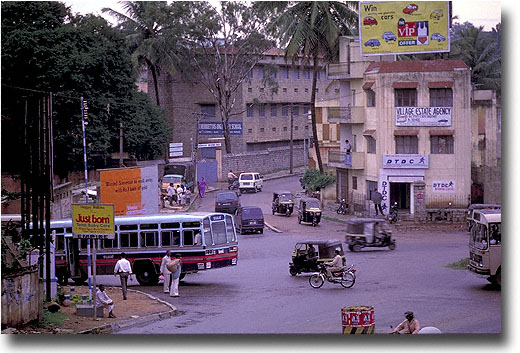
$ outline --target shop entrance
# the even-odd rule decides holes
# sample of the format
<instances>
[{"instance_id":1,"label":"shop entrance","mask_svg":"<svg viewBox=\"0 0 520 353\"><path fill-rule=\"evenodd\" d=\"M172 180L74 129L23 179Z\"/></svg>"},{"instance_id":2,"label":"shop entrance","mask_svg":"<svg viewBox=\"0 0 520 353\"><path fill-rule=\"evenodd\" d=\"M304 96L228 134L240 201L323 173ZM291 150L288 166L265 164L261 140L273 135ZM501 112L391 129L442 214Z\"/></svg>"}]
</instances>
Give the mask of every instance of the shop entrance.
<instances>
[{"instance_id":1,"label":"shop entrance","mask_svg":"<svg viewBox=\"0 0 520 353\"><path fill-rule=\"evenodd\" d=\"M390 185L390 205L397 201L398 208L402 210L410 210L410 183L399 183L391 182Z\"/></svg>"}]
</instances>

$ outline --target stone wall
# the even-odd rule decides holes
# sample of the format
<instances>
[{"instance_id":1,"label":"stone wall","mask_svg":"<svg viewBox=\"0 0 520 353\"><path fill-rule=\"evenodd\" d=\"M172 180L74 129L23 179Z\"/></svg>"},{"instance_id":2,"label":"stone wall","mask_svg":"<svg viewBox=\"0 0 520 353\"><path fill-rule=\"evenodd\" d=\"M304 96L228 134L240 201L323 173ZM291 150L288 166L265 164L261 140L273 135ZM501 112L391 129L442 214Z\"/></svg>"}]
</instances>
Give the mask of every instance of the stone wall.
<instances>
[{"instance_id":1,"label":"stone wall","mask_svg":"<svg viewBox=\"0 0 520 353\"><path fill-rule=\"evenodd\" d=\"M472 167L472 182L478 184L482 186L483 196L483 203L502 204L502 172L501 167L479 166L481 167Z\"/></svg>"}]
</instances>

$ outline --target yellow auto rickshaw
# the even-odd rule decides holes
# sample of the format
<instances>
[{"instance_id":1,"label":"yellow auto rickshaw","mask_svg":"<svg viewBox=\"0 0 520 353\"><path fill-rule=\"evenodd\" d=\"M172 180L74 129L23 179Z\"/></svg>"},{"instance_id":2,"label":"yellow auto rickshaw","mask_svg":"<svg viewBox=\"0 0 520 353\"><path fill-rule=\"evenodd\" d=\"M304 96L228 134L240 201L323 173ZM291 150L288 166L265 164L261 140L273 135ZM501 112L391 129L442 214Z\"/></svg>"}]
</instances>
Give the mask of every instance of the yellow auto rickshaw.
<instances>
[{"instance_id":1,"label":"yellow auto rickshaw","mask_svg":"<svg viewBox=\"0 0 520 353\"><path fill-rule=\"evenodd\" d=\"M396 243L394 239L392 239L392 232L390 226L385 219L379 218L355 218L347 221L347 232L345 238L345 243L347 244L350 251L356 252L360 251L363 247L387 247L391 250L396 249Z\"/></svg>"},{"instance_id":2,"label":"yellow auto rickshaw","mask_svg":"<svg viewBox=\"0 0 520 353\"><path fill-rule=\"evenodd\" d=\"M292 193L287 191L278 191L273 193L272 210L272 214L279 213L288 216L292 214L294 206L294 197Z\"/></svg>"},{"instance_id":3,"label":"yellow auto rickshaw","mask_svg":"<svg viewBox=\"0 0 520 353\"><path fill-rule=\"evenodd\" d=\"M316 198L304 197L300 199L298 213L298 223L301 224L301 222L312 223L313 226L317 226L321 219L322 211L320 201Z\"/></svg>"},{"instance_id":4,"label":"yellow auto rickshaw","mask_svg":"<svg viewBox=\"0 0 520 353\"><path fill-rule=\"evenodd\" d=\"M345 263L345 258L341 242L338 240L309 239L307 240L298 241L295 245L292 255L292 261L289 265L289 273L293 276L301 273L312 272L318 272L319 268L318 265L323 265L324 262L332 261L334 257L334 251L339 249L344 265Z\"/></svg>"}]
</instances>

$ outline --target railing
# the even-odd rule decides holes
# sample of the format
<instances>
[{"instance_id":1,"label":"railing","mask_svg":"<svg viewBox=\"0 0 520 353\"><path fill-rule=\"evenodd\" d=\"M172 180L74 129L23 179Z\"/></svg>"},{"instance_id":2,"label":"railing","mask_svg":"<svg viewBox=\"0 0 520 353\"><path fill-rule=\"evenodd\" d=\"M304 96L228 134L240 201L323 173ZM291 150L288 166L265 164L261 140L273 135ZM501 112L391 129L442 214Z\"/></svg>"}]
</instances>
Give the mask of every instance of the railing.
<instances>
[{"instance_id":1,"label":"railing","mask_svg":"<svg viewBox=\"0 0 520 353\"><path fill-rule=\"evenodd\" d=\"M364 152L354 152L347 154L338 150L328 150L328 165L331 167L341 168L356 169L364 169L365 165Z\"/></svg>"},{"instance_id":2,"label":"railing","mask_svg":"<svg viewBox=\"0 0 520 353\"><path fill-rule=\"evenodd\" d=\"M356 106L352 107L348 106L349 107L332 107L328 108L328 114L327 119L329 123L364 123L364 107Z\"/></svg>"}]
</instances>

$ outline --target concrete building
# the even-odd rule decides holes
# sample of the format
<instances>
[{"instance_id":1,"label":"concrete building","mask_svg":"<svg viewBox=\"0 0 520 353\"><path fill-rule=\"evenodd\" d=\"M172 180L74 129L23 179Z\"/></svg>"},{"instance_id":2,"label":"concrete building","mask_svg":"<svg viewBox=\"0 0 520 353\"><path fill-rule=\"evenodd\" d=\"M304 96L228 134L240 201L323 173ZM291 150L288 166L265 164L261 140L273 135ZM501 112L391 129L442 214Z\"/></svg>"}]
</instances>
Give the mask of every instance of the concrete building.
<instances>
[{"instance_id":1,"label":"concrete building","mask_svg":"<svg viewBox=\"0 0 520 353\"><path fill-rule=\"evenodd\" d=\"M450 201L454 207L466 207L470 199L471 177L471 99L470 69L460 60L405 61L384 61L368 63L355 56L359 51L359 42L352 38L342 43L340 50L351 54L341 56L344 61L329 68L329 74L350 68L350 74L336 74L342 82L341 89L342 95L349 98L340 102L340 132L342 144L339 161L333 164L337 169L337 181L338 195L366 210L371 207L370 198L376 188L384 195L383 208L388 210L390 203L397 202L400 209L406 213L425 212L427 208L446 207ZM352 145L351 159L345 159L344 142L347 138Z\"/></svg>"}]
</instances>

